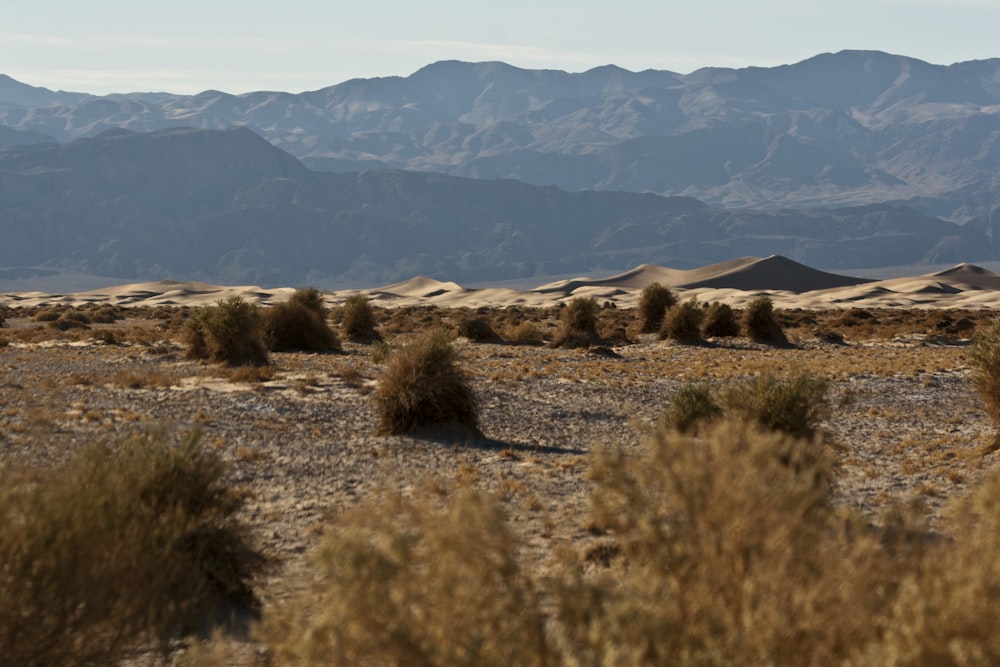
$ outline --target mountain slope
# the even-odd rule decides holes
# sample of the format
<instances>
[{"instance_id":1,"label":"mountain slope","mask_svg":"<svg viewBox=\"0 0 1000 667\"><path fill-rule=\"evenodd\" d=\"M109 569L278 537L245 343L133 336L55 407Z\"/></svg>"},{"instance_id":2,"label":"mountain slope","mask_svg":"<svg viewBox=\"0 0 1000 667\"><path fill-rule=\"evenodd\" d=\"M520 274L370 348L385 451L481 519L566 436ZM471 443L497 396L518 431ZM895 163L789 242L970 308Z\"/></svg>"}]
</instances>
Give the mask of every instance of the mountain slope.
<instances>
[{"instance_id":1,"label":"mountain slope","mask_svg":"<svg viewBox=\"0 0 1000 667\"><path fill-rule=\"evenodd\" d=\"M911 58L872 51L844 51L774 68L707 68L685 75L659 71L630 72L611 65L576 74L550 70L525 70L501 63L438 62L405 77L358 79L303 94L260 92L236 96L210 90L193 96L135 95L53 100L45 95L30 109L20 100L5 105L0 80L0 126L38 132L66 141L117 128L148 131L183 125L211 129L244 125L314 168L343 172L377 167L440 172L475 178L509 178L571 190L600 189L692 196L713 204L761 208L853 206L886 202L904 203L927 214L961 222L983 216L1000 205L1000 59L937 66Z\"/></svg>"},{"instance_id":2,"label":"mountain slope","mask_svg":"<svg viewBox=\"0 0 1000 667\"><path fill-rule=\"evenodd\" d=\"M382 169L342 174L312 171L246 128L224 130L172 129L143 134L117 130L67 144L18 146L0 150L0 269L19 276L27 266L116 277L127 280L200 279L211 282L333 286L385 284L419 275L462 283L599 271L612 274L646 262L686 269L745 256L780 254L812 266L840 270L881 265L991 260L997 255L986 226L959 226L902 207L883 205L825 210L761 211L710 207L693 198L617 192L572 192L506 180L469 179L437 174Z\"/></svg>"}]
</instances>

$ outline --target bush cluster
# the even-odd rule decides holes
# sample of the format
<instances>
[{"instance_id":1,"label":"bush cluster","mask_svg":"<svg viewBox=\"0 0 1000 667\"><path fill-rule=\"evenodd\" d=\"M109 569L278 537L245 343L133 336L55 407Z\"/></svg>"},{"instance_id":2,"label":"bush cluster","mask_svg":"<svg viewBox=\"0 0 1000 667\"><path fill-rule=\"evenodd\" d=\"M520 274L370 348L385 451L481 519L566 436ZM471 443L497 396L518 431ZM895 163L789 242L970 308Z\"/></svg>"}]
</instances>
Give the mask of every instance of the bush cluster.
<instances>
[{"instance_id":1,"label":"bush cluster","mask_svg":"<svg viewBox=\"0 0 1000 667\"><path fill-rule=\"evenodd\" d=\"M819 433L822 422L828 415L829 405L827 398L828 384L825 380L807 375L780 377L769 373L733 382L714 391L706 384L689 385L681 388L661 417L663 425L685 432L692 432L700 426L725 416L738 420L755 423L762 429L784 432L794 437L811 440Z\"/></svg>"}]
</instances>

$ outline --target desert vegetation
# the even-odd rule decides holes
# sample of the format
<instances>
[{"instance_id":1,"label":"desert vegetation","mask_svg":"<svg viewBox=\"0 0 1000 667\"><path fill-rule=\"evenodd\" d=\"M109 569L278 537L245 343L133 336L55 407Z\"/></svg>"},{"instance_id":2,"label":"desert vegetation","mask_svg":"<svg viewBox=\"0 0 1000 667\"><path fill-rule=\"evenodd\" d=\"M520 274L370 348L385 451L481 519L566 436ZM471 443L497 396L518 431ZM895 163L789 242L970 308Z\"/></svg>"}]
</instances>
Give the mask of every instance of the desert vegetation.
<instances>
[{"instance_id":1,"label":"desert vegetation","mask_svg":"<svg viewBox=\"0 0 1000 667\"><path fill-rule=\"evenodd\" d=\"M375 313L366 295L356 294L348 297L341 308L342 327L346 337L353 341L372 342L378 338Z\"/></svg>"},{"instance_id":2,"label":"desert vegetation","mask_svg":"<svg viewBox=\"0 0 1000 667\"><path fill-rule=\"evenodd\" d=\"M659 331L663 323L664 318L668 310L677 304L677 298L671 289L655 282L645 286L640 294L638 306L638 312L640 319L640 332L645 333L655 333Z\"/></svg>"},{"instance_id":3,"label":"desert vegetation","mask_svg":"<svg viewBox=\"0 0 1000 667\"><path fill-rule=\"evenodd\" d=\"M322 294L314 288L300 288L294 292L288 300L265 309L262 313L262 327L264 340L269 350L294 350L326 352L340 349L340 340L326 322L327 310L323 302ZM250 336L257 335L253 331L248 329L245 335Z\"/></svg>"},{"instance_id":4,"label":"desert vegetation","mask_svg":"<svg viewBox=\"0 0 1000 667\"><path fill-rule=\"evenodd\" d=\"M188 354L191 358L203 359L235 365L248 364L267 364L268 354L264 339L263 325L258 307L238 297L220 300L216 305L202 307L193 312L186 323Z\"/></svg>"},{"instance_id":5,"label":"desert vegetation","mask_svg":"<svg viewBox=\"0 0 1000 667\"><path fill-rule=\"evenodd\" d=\"M1 493L0 647L4 664L549 664L990 664L1000 658L991 615L999 514L992 400L992 312L875 312L840 322L844 312L771 310L793 348L720 335L704 346L675 345L641 333L637 310L597 308L591 309L599 349L477 343L453 333L467 313L427 308L376 311L384 343L343 341L341 355L271 350L268 365L228 367L188 360L190 322L209 317L205 310L128 310L117 318L83 328L56 329L15 307L0 334L0 464L5 482ZM520 323L555 341L564 333L567 308L478 313L504 338ZM633 338L610 344L606 333L623 329ZM844 343L828 343L819 332L839 332ZM468 437L479 428L491 439Z\"/></svg>"}]
</instances>

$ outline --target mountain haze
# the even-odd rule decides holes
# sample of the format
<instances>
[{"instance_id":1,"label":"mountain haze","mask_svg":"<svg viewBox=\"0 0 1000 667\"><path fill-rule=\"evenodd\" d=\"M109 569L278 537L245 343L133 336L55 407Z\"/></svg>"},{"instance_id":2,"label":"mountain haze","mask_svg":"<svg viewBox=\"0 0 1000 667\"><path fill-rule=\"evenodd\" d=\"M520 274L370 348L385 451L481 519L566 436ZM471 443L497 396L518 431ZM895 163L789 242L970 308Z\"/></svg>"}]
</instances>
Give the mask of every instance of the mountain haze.
<instances>
[{"instance_id":1,"label":"mountain haze","mask_svg":"<svg viewBox=\"0 0 1000 667\"><path fill-rule=\"evenodd\" d=\"M0 80L0 127L49 135L62 143L118 127L142 132L180 126L215 129L244 125L313 168L338 172L383 168L438 172L481 179L510 178L537 185L555 185L566 190L616 190L690 196L718 206L766 209L859 206L892 202L959 223L988 218L1000 205L1000 58L943 66L875 51L845 51L774 68L706 68L684 75L662 71L631 72L611 65L573 74L552 70L524 70L502 63L438 62L405 77L358 79L306 93L258 92L235 96L212 90L192 96L139 94L99 97L54 93Z\"/></svg>"},{"instance_id":2,"label":"mountain haze","mask_svg":"<svg viewBox=\"0 0 1000 667\"><path fill-rule=\"evenodd\" d=\"M880 265L993 260L997 257L988 225L957 225L903 207L884 204L834 209L783 210L721 209L692 198L603 191L568 192L552 186L541 187L510 180L469 179L441 174L383 169L338 173L314 171L246 128L211 130L174 128L144 134L118 129L65 144L38 144L0 149L0 268L7 276L34 275L40 270L110 276L127 281L177 279L235 284L343 286L374 286L421 275L467 283L577 273L617 273L647 262L687 269L741 257L779 254L814 267L842 270Z\"/></svg>"}]
</instances>

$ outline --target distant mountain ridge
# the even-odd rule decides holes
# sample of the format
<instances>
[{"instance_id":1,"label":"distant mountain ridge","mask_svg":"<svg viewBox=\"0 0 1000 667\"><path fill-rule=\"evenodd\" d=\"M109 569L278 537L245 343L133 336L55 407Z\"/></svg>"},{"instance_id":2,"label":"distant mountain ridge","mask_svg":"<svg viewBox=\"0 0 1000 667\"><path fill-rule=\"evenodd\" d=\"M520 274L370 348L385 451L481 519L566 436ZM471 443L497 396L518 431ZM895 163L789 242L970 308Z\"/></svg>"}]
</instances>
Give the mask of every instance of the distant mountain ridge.
<instances>
[{"instance_id":1,"label":"distant mountain ridge","mask_svg":"<svg viewBox=\"0 0 1000 667\"><path fill-rule=\"evenodd\" d=\"M149 131L185 125L209 130L244 125L315 169L343 172L386 167L478 178L506 178L571 190L617 190L691 196L715 205L770 209L857 206L880 203L904 204L928 215L964 222L987 217L1000 208L1000 58L943 66L875 51L844 51L772 68L706 68L684 75L662 71L631 72L611 65L574 74L553 70L525 70L501 63L438 62L405 77L358 79L306 93L258 92L234 96L213 90L187 97L153 93L68 99L48 90L37 104L27 107L24 86L11 93L11 82L0 80L0 127L40 133L64 142L115 128Z\"/></svg>"},{"instance_id":2,"label":"distant mountain ridge","mask_svg":"<svg viewBox=\"0 0 1000 667\"><path fill-rule=\"evenodd\" d=\"M833 209L783 210L721 209L692 198L621 192L572 192L507 180L470 179L433 173L381 169L350 173L316 172L246 128L210 130L174 128L143 134L120 129L65 144L39 144L0 148L0 271L13 277L54 271L114 277L127 281L170 279L236 284L336 287L387 284L420 275L469 283L581 273L615 273L646 263L689 269L749 255L781 255L810 266L839 271L885 265L997 260L990 225L956 225L901 206L879 205Z\"/></svg>"}]
</instances>

